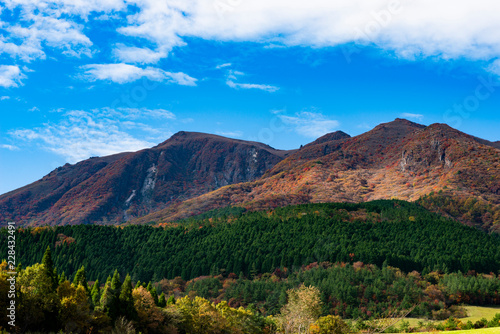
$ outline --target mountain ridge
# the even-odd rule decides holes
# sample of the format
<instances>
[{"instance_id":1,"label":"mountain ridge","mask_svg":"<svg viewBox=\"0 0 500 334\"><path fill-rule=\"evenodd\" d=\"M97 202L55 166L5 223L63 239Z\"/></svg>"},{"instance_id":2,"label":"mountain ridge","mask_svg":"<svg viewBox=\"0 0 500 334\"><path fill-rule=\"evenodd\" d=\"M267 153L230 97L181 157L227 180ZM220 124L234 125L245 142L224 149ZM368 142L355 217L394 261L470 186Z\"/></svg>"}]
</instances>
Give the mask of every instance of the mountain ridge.
<instances>
[{"instance_id":1,"label":"mountain ridge","mask_svg":"<svg viewBox=\"0 0 500 334\"><path fill-rule=\"evenodd\" d=\"M54 224L73 224L103 222L123 222L136 215L143 215L168 203L187 199L232 183L248 181L256 179L272 166L293 151L276 150L264 144L249 142L208 134L180 132L153 148L105 157L90 158L74 165L67 164L53 171L38 181L0 196L0 221L16 219L25 221L25 225Z\"/></svg>"},{"instance_id":2,"label":"mountain ridge","mask_svg":"<svg viewBox=\"0 0 500 334\"><path fill-rule=\"evenodd\" d=\"M353 137L341 131L326 134L296 150L277 150L265 144L202 133L180 131L165 141L149 149L99 158L92 158L73 165L66 165L55 170L37 182L0 196L0 222L10 219L21 221L26 225L100 223L147 223L151 221L161 223L184 218L216 208L235 205L257 210L293 204L327 202L363 202L371 200L396 198L415 202L423 196L440 191L459 198L474 198L494 207L493 214L480 224L483 229L497 228L500 217L495 216L500 202L499 164L500 150L496 147L498 142L491 142L463 133L444 124L437 123L426 126L403 119L396 120L380 124L371 130Z\"/></svg>"}]
</instances>

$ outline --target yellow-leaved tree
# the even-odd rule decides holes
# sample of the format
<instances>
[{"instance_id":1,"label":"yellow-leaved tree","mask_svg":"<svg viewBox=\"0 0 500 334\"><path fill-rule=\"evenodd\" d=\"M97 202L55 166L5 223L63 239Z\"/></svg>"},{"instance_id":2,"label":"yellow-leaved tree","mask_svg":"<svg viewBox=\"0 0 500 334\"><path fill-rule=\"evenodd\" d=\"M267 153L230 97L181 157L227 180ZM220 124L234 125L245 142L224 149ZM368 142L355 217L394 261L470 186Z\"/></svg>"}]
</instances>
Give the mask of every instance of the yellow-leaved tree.
<instances>
[{"instance_id":1,"label":"yellow-leaved tree","mask_svg":"<svg viewBox=\"0 0 500 334\"><path fill-rule=\"evenodd\" d=\"M70 333L86 333L88 328L90 327L90 307L88 295L84 287L80 284L76 286L68 281L63 281L57 289L57 292L61 305L59 313L59 318L66 332Z\"/></svg>"},{"instance_id":2,"label":"yellow-leaved tree","mask_svg":"<svg viewBox=\"0 0 500 334\"><path fill-rule=\"evenodd\" d=\"M292 289L287 291L288 300L287 304L282 307L280 315L276 317L276 321L281 332L288 334L295 334L308 333L311 325L317 320L321 313L321 308L322 304L320 296L320 292L318 288L310 286L311 287L302 286L297 289Z\"/></svg>"},{"instance_id":3,"label":"yellow-leaved tree","mask_svg":"<svg viewBox=\"0 0 500 334\"><path fill-rule=\"evenodd\" d=\"M138 323L137 324L137 329L144 333L176 333L175 327L179 317L176 311L172 308L163 309L156 306L153 298L150 293L146 288L140 286L132 291L132 295L135 309L137 312Z\"/></svg>"},{"instance_id":4,"label":"yellow-leaved tree","mask_svg":"<svg viewBox=\"0 0 500 334\"><path fill-rule=\"evenodd\" d=\"M53 285L52 279L47 273L44 264L36 264L21 271L19 274L17 283L19 287L19 322L21 325L21 331L25 331L29 329L36 330L50 330L49 326L57 324L58 309L59 303L58 297Z\"/></svg>"}]
</instances>

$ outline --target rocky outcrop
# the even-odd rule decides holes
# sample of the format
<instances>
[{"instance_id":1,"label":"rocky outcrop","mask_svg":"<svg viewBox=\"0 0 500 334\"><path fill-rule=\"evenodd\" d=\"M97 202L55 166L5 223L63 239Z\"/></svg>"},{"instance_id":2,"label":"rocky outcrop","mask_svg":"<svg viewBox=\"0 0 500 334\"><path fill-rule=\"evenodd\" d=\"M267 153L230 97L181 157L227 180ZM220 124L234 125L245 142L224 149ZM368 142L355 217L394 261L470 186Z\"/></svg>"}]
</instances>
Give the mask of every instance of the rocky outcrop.
<instances>
[{"instance_id":1,"label":"rocky outcrop","mask_svg":"<svg viewBox=\"0 0 500 334\"><path fill-rule=\"evenodd\" d=\"M9 193L0 196L0 221L14 220L26 225L56 224L105 223L116 223L126 221L162 208L174 203L189 199L231 184L255 180L292 152L276 150L264 144L231 139L208 134L188 132L179 132L166 141L153 148L131 153L126 153L109 157L89 159L73 165L66 165L57 169L37 182Z\"/></svg>"}]
</instances>

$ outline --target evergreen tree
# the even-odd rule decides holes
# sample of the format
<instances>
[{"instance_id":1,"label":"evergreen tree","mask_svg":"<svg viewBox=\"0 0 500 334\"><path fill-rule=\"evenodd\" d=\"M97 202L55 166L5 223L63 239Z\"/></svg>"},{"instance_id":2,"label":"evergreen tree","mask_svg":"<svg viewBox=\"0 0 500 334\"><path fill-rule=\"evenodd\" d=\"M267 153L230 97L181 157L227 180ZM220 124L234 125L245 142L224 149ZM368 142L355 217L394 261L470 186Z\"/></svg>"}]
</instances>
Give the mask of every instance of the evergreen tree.
<instances>
[{"instance_id":1,"label":"evergreen tree","mask_svg":"<svg viewBox=\"0 0 500 334\"><path fill-rule=\"evenodd\" d=\"M105 313L107 313L110 318L114 321L118 315L118 309L116 291L112 289L111 283L111 279L108 279L106 283L100 299L100 304Z\"/></svg>"},{"instance_id":2,"label":"evergreen tree","mask_svg":"<svg viewBox=\"0 0 500 334\"><path fill-rule=\"evenodd\" d=\"M121 287L121 290L119 296L119 309L120 315L124 316L128 319L136 319L136 312L134 306L134 301L132 295L132 289L133 291L132 285L131 278L128 273Z\"/></svg>"},{"instance_id":3,"label":"evergreen tree","mask_svg":"<svg viewBox=\"0 0 500 334\"><path fill-rule=\"evenodd\" d=\"M55 271L54 264L52 258L50 246L47 246L42 261L43 266L44 264L45 270L46 272L51 281L53 290L55 291L57 287L58 283L57 274L56 276Z\"/></svg>"},{"instance_id":4,"label":"evergreen tree","mask_svg":"<svg viewBox=\"0 0 500 334\"><path fill-rule=\"evenodd\" d=\"M170 295L167 301L167 305L174 305L176 302L175 297L172 295Z\"/></svg>"},{"instance_id":5,"label":"evergreen tree","mask_svg":"<svg viewBox=\"0 0 500 334\"><path fill-rule=\"evenodd\" d=\"M67 278L64 271L63 271L61 275L59 275L58 285L59 283L59 285L66 281L67 279Z\"/></svg>"},{"instance_id":6,"label":"evergreen tree","mask_svg":"<svg viewBox=\"0 0 500 334\"><path fill-rule=\"evenodd\" d=\"M82 266L76 273L74 278L73 283L77 288L78 285L82 285L86 292L88 293L89 287L88 289L88 284L86 276L86 272L84 266Z\"/></svg>"},{"instance_id":7,"label":"evergreen tree","mask_svg":"<svg viewBox=\"0 0 500 334\"><path fill-rule=\"evenodd\" d=\"M156 305L158 306L159 301L158 299L158 295L157 291L155 287L154 286L150 292L153 299Z\"/></svg>"},{"instance_id":8,"label":"evergreen tree","mask_svg":"<svg viewBox=\"0 0 500 334\"><path fill-rule=\"evenodd\" d=\"M165 296L163 292L162 292L159 297L158 302L158 306L164 308L167 304Z\"/></svg>"},{"instance_id":9,"label":"evergreen tree","mask_svg":"<svg viewBox=\"0 0 500 334\"><path fill-rule=\"evenodd\" d=\"M121 284L120 276L117 270L115 269L113 276L111 280L111 288L115 291L120 291L122 283Z\"/></svg>"},{"instance_id":10,"label":"evergreen tree","mask_svg":"<svg viewBox=\"0 0 500 334\"><path fill-rule=\"evenodd\" d=\"M99 306L100 302L101 295L100 294L100 286L99 280L96 280L92 287L91 292L91 297L94 307Z\"/></svg>"}]
</instances>

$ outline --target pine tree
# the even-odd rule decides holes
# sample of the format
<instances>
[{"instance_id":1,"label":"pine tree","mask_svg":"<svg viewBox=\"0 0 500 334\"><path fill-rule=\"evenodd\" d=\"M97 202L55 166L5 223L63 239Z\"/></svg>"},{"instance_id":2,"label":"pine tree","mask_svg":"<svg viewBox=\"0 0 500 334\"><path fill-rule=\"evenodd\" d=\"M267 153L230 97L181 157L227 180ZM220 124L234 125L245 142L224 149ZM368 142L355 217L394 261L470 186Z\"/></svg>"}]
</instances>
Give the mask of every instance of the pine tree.
<instances>
[{"instance_id":1,"label":"pine tree","mask_svg":"<svg viewBox=\"0 0 500 334\"><path fill-rule=\"evenodd\" d=\"M64 271L63 271L61 275L59 275L59 281L58 279L59 285L66 281L67 279L67 278Z\"/></svg>"},{"instance_id":2,"label":"pine tree","mask_svg":"<svg viewBox=\"0 0 500 334\"><path fill-rule=\"evenodd\" d=\"M120 314L131 320L136 318L136 312L134 306L134 301L132 295L132 284L130 275L127 275L121 287L121 290L119 296L119 310Z\"/></svg>"},{"instance_id":3,"label":"pine tree","mask_svg":"<svg viewBox=\"0 0 500 334\"><path fill-rule=\"evenodd\" d=\"M163 292L162 292L159 297L158 302L158 306L164 308L167 304L165 296Z\"/></svg>"},{"instance_id":4,"label":"pine tree","mask_svg":"<svg viewBox=\"0 0 500 334\"><path fill-rule=\"evenodd\" d=\"M84 266L82 266L76 273L74 278L73 283L75 286L82 285L86 292L88 293L89 290L86 276L86 272Z\"/></svg>"},{"instance_id":5,"label":"pine tree","mask_svg":"<svg viewBox=\"0 0 500 334\"><path fill-rule=\"evenodd\" d=\"M155 287L153 287L150 292L151 295L156 305L158 306L159 301L158 299L158 295L157 291Z\"/></svg>"},{"instance_id":6,"label":"pine tree","mask_svg":"<svg viewBox=\"0 0 500 334\"><path fill-rule=\"evenodd\" d=\"M111 288L115 291L120 291L122 283L121 284L120 276L116 268L112 278L111 283Z\"/></svg>"},{"instance_id":7,"label":"pine tree","mask_svg":"<svg viewBox=\"0 0 500 334\"><path fill-rule=\"evenodd\" d=\"M91 292L91 297L94 307L99 306L100 302L101 295L100 294L100 284L98 280L96 280L92 287Z\"/></svg>"},{"instance_id":8,"label":"pine tree","mask_svg":"<svg viewBox=\"0 0 500 334\"><path fill-rule=\"evenodd\" d=\"M111 279L108 279L106 283L100 299L100 304L103 309L108 315L112 320L116 319L118 311L116 307L116 298L115 293L112 288L111 285Z\"/></svg>"},{"instance_id":9,"label":"pine tree","mask_svg":"<svg viewBox=\"0 0 500 334\"><path fill-rule=\"evenodd\" d=\"M170 295L167 301L167 305L174 305L176 302L175 297L172 295Z\"/></svg>"},{"instance_id":10,"label":"pine tree","mask_svg":"<svg viewBox=\"0 0 500 334\"><path fill-rule=\"evenodd\" d=\"M44 265L46 273L49 276L52 283L52 287L54 291L57 289L58 284L58 280L56 274L55 276L55 271L53 261L52 259L50 246L47 246L47 248L45 252L42 260L42 264Z\"/></svg>"}]
</instances>

